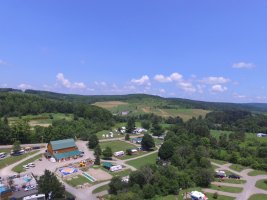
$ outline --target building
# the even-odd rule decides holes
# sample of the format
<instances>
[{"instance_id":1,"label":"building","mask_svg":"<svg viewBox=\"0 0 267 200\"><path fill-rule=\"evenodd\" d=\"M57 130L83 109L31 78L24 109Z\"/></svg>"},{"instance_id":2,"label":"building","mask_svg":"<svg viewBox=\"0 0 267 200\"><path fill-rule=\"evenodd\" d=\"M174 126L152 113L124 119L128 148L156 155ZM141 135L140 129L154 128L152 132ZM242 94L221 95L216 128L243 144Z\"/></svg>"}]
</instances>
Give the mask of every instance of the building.
<instances>
[{"instance_id":1,"label":"building","mask_svg":"<svg viewBox=\"0 0 267 200\"><path fill-rule=\"evenodd\" d=\"M267 137L267 134L263 133L257 133L257 137Z\"/></svg>"},{"instance_id":2,"label":"building","mask_svg":"<svg viewBox=\"0 0 267 200\"><path fill-rule=\"evenodd\" d=\"M47 146L47 157L52 157L57 161L63 161L68 160L72 158L77 158L81 153L78 149L75 143L74 139L67 139L63 140L51 141Z\"/></svg>"},{"instance_id":3,"label":"building","mask_svg":"<svg viewBox=\"0 0 267 200\"><path fill-rule=\"evenodd\" d=\"M131 142L132 140L132 143L138 144L141 144L142 140L142 138L138 138L140 137L136 138L132 138Z\"/></svg>"}]
</instances>

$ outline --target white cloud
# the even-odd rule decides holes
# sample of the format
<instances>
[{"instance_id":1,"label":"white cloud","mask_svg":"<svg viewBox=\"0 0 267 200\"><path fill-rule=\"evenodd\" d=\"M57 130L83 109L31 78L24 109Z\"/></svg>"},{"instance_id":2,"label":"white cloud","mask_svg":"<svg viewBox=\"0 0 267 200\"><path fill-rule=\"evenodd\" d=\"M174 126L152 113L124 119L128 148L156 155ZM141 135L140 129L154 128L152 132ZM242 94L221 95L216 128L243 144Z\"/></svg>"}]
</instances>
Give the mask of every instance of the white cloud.
<instances>
[{"instance_id":1,"label":"white cloud","mask_svg":"<svg viewBox=\"0 0 267 200\"><path fill-rule=\"evenodd\" d=\"M162 94L166 92L165 89L159 89L159 92Z\"/></svg>"},{"instance_id":2,"label":"white cloud","mask_svg":"<svg viewBox=\"0 0 267 200\"><path fill-rule=\"evenodd\" d=\"M131 82L138 85L143 85L150 86L151 85L150 80L150 79L147 75L143 75L140 79L132 79Z\"/></svg>"},{"instance_id":3,"label":"white cloud","mask_svg":"<svg viewBox=\"0 0 267 200\"><path fill-rule=\"evenodd\" d=\"M174 73L173 73L169 76L165 76L161 74L155 75L154 80L155 80L162 83L170 82L175 81L181 81L183 76L180 74L176 72Z\"/></svg>"},{"instance_id":4,"label":"white cloud","mask_svg":"<svg viewBox=\"0 0 267 200\"><path fill-rule=\"evenodd\" d=\"M66 79L62 73L58 73L56 77L58 82L64 87L66 88L73 89L82 89L86 88L86 85L82 82L75 82L73 83L71 82L67 79Z\"/></svg>"},{"instance_id":5,"label":"white cloud","mask_svg":"<svg viewBox=\"0 0 267 200\"><path fill-rule=\"evenodd\" d=\"M255 64L251 63L241 62L237 63L235 63L231 66L234 68L241 69L250 69L255 67Z\"/></svg>"},{"instance_id":6,"label":"white cloud","mask_svg":"<svg viewBox=\"0 0 267 200\"><path fill-rule=\"evenodd\" d=\"M183 91L192 93L196 92L196 88L192 85L192 83L184 81L182 81L178 83L178 87L183 90Z\"/></svg>"},{"instance_id":7,"label":"white cloud","mask_svg":"<svg viewBox=\"0 0 267 200\"><path fill-rule=\"evenodd\" d=\"M228 90L228 88L219 84L215 84L217 85L213 85L211 89L212 92L216 92L216 93L220 92L224 92Z\"/></svg>"},{"instance_id":8,"label":"white cloud","mask_svg":"<svg viewBox=\"0 0 267 200\"><path fill-rule=\"evenodd\" d=\"M224 78L225 77L221 77L209 76L211 77L206 77L199 81L202 83L207 84L213 84L211 85L216 84L224 84L230 82L230 79Z\"/></svg>"},{"instance_id":9,"label":"white cloud","mask_svg":"<svg viewBox=\"0 0 267 200\"><path fill-rule=\"evenodd\" d=\"M28 84L23 83L17 86L19 89L25 90L28 89L32 89L33 87L32 86Z\"/></svg>"},{"instance_id":10,"label":"white cloud","mask_svg":"<svg viewBox=\"0 0 267 200\"><path fill-rule=\"evenodd\" d=\"M95 85L104 87L107 86L107 83L103 81L97 82L99 81L95 81L94 83Z\"/></svg>"},{"instance_id":11,"label":"white cloud","mask_svg":"<svg viewBox=\"0 0 267 200\"><path fill-rule=\"evenodd\" d=\"M0 65L6 65L7 63L7 62L1 59L0 60Z\"/></svg>"}]
</instances>

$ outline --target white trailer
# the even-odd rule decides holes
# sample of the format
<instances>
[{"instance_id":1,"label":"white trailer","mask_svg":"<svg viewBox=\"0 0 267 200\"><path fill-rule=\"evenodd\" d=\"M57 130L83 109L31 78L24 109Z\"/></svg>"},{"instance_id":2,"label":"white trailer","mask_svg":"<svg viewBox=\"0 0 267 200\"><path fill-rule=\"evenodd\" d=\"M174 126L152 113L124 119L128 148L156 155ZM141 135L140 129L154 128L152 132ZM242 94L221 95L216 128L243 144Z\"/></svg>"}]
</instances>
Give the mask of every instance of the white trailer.
<instances>
[{"instance_id":1,"label":"white trailer","mask_svg":"<svg viewBox=\"0 0 267 200\"><path fill-rule=\"evenodd\" d=\"M119 152L114 152L114 156L116 157L125 155L124 154L124 151L117 151Z\"/></svg>"},{"instance_id":2,"label":"white trailer","mask_svg":"<svg viewBox=\"0 0 267 200\"><path fill-rule=\"evenodd\" d=\"M118 165L110 167L110 171L114 172L115 171L121 170L122 168L122 166L121 165Z\"/></svg>"}]
</instances>

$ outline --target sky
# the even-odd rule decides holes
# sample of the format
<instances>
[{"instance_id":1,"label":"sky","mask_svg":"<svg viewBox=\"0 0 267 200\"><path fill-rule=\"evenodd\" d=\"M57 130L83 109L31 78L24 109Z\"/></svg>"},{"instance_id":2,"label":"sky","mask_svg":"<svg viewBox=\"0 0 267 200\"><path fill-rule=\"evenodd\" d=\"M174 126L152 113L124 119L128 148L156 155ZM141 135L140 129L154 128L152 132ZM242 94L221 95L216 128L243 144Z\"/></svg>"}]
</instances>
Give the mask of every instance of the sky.
<instances>
[{"instance_id":1,"label":"sky","mask_svg":"<svg viewBox=\"0 0 267 200\"><path fill-rule=\"evenodd\" d=\"M267 0L261 0L167 0L71 0L7 0L0 2L0 87L10 87L24 90L29 89L43 90L66 93L90 95L94 94L122 94L143 93L171 97L185 98L208 101L233 102L267 102Z\"/></svg>"}]
</instances>

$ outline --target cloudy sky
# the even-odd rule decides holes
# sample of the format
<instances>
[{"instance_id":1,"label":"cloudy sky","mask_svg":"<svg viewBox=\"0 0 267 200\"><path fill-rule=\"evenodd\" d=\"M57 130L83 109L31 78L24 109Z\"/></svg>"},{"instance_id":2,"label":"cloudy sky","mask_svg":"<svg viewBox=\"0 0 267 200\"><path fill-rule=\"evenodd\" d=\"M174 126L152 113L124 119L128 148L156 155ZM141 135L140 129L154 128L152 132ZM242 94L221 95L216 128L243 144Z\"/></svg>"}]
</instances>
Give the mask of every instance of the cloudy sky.
<instances>
[{"instance_id":1,"label":"cloudy sky","mask_svg":"<svg viewBox=\"0 0 267 200\"><path fill-rule=\"evenodd\" d=\"M12 0L0 2L0 87L10 87L24 89L33 89L82 94L117 94L140 93L154 94L167 97L177 97L211 101L244 102L267 102L267 0L204 0L200 1L190 0L116 0L112 1L108 0L74 0L31 0Z\"/></svg>"}]
</instances>

